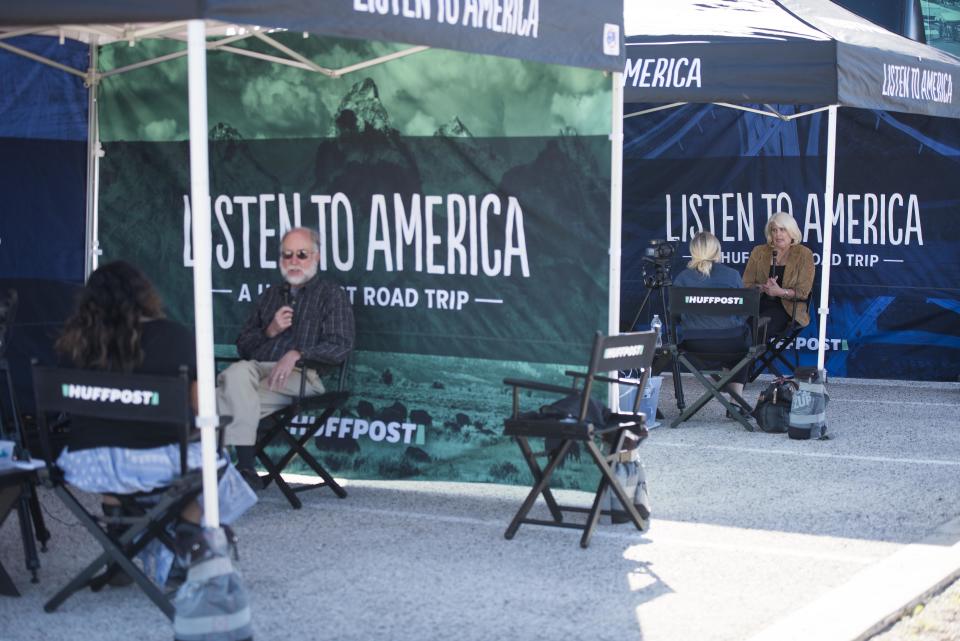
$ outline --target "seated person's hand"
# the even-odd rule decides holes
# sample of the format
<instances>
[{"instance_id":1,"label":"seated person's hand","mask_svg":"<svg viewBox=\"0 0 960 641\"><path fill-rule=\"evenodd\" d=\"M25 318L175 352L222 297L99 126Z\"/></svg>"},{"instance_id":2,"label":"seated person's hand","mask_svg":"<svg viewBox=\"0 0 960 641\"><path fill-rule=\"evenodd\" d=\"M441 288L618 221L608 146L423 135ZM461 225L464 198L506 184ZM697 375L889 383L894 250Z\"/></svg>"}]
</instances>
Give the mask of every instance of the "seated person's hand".
<instances>
[{"instance_id":1,"label":"seated person's hand","mask_svg":"<svg viewBox=\"0 0 960 641\"><path fill-rule=\"evenodd\" d=\"M290 327L293 321L293 310L291 306L284 305L278 309L270 323L266 329L266 333L269 338L275 337Z\"/></svg>"},{"instance_id":2,"label":"seated person's hand","mask_svg":"<svg viewBox=\"0 0 960 641\"><path fill-rule=\"evenodd\" d=\"M275 364L268 378L268 387L273 390L279 390L283 388L301 355L299 351L295 350L290 350Z\"/></svg>"}]
</instances>

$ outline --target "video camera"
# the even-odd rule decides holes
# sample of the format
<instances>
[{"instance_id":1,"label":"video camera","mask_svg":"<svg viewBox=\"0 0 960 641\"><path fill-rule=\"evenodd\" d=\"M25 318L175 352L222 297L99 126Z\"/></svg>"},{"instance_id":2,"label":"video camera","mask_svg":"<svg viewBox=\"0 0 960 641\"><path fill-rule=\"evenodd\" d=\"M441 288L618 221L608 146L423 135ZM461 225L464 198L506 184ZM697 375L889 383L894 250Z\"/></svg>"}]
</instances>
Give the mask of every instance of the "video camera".
<instances>
[{"instance_id":1,"label":"video camera","mask_svg":"<svg viewBox=\"0 0 960 641\"><path fill-rule=\"evenodd\" d=\"M654 239L649 242L650 246L645 251L644 259L653 262L660 262L669 263L675 254L677 247L676 243L662 239Z\"/></svg>"},{"instance_id":2,"label":"video camera","mask_svg":"<svg viewBox=\"0 0 960 641\"><path fill-rule=\"evenodd\" d=\"M652 268L649 272L645 265L643 271L643 285L648 289L668 287L672 284L670 272L671 263L676 251L676 243L661 239L654 239L650 241L650 247L646 248L642 259L645 263L649 263Z\"/></svg>"}]
</instances>

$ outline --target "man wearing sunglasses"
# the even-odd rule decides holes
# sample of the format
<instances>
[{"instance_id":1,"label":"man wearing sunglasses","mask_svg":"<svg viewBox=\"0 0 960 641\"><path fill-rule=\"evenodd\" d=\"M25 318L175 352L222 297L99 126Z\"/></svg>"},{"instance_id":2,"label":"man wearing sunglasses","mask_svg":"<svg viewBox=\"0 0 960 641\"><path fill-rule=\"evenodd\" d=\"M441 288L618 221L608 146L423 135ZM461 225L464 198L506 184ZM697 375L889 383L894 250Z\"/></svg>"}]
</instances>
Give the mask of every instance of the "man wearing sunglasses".
<instances>
[{"instance_id":1,"label":"man wearing sunglasses","mask_svg":"<svg viewBox=\"0 0 960 641\"><path fill-rule=\"evenodd\" d=\"M353 348L355 331L352 309L345 292L334 282L317 277L320 254L318 240L315 231L302 227L289 230L282 239L279 265L283 282L264 291L238 336L236 343L241 360L234 363L218 376L218 412L234 417L224 434L226 445L234 445L237 456L237 468L255 490L263 486L254 468L254 447L258 421L263 417L291 403L298 395L302 371L294 366L301 357L336 364L342 362ZM323 393L323 385L314 371L308 371L306 388L310 394Z\"/></svg>"}]
</instances>

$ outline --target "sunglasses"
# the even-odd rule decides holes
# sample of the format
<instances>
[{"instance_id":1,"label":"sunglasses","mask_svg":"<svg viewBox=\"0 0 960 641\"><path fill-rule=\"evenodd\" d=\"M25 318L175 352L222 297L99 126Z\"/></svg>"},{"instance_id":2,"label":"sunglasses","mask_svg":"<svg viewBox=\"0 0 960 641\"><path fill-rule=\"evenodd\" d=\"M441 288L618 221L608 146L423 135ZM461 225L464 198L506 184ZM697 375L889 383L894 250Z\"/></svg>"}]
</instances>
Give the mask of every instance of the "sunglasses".
<instances>
[{"instance_id":1,"label":"sunglasses","mask_svg":"<svg viewBox=\"0 0 960 641\"><path fill-rule=\"evenodd\" d=\"M305 260L314 254L314 251L301 249L296 251L286 250L282 251L280 255L283 260L291 260L295 255L297 259L302 261Z\"/></svg>"}]
</instances>

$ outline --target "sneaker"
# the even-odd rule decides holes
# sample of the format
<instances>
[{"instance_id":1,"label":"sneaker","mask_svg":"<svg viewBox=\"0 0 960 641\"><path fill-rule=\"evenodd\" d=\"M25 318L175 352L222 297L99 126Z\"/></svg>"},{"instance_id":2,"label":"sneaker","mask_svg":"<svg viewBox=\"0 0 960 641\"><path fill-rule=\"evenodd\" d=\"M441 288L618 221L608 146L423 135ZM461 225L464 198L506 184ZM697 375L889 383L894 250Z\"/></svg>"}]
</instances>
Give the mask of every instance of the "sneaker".
<instances>
[{"instance_id":1,"label":"sneaker","mask_svg":"<svg viewBox=\"0 0 960 641\"><path fill-rule=\"evenodd\" d=\"M248 485L255 491L261 491L264 487L263 482L256 470L249 468L238 468L239 472Z\"/></svg>"}]
</instances>

